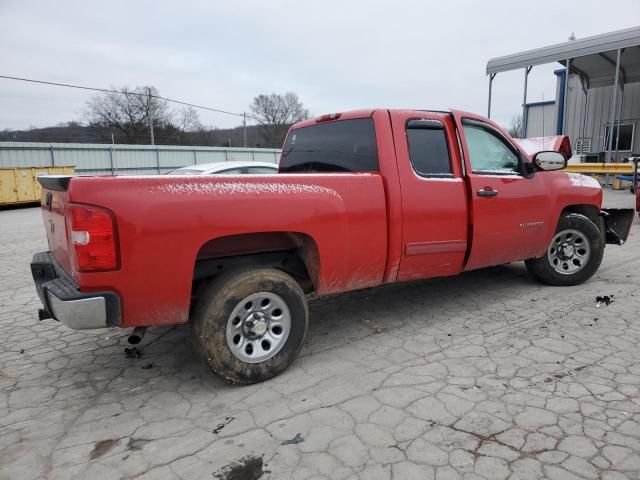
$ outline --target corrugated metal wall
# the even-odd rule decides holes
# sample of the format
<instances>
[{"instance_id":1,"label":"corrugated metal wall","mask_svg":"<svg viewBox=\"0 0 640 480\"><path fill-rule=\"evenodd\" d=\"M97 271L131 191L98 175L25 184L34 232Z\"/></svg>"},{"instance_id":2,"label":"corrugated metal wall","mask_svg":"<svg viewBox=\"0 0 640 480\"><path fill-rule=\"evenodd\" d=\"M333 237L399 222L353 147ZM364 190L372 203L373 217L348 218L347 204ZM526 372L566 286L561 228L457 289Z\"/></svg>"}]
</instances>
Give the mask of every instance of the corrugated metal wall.
<instances>
[{"instance_id":1,"label":"corrugated metal wall","mask_svg":"<svg viewBox=\"0 0 640 480\"><path fill-rule=\"evenodd\" d=\"M579 139L590 139L591 143L590 151L594 153L606 151L605 138L605 128L610 120L613 87L602 87L589 89L585 94L576 75L570 75L567 107L568 133L571 139L572 145L576 145ZM623 104L620 124L633 123L635 126L632 152L640 152L640 135L638 129L640 125L640 83L631 83L624 86ZM619 152L617 157L619 161L630 155L630 152ZM621 90L618 90L617 98L618 106L621 98ZM618 120L618 114L616 110L614 125ZM612 158L616 161L615 151Z\"/></svg>"},{"instance_id":2,"label":"corrugated metal wall","mask_svg":"<svg viewBox=\"0 0 640 480\"><path fill-rule=\"evenodd\" d=\"M280 153L279 149L208 147L90 144L37 143L23 142L0 142L0 168L60 166L75 166L77 174L158 174L179 167L203 163L231 161L257 161L277 163Z\"/></svg>"},{"instance_id":3,"label":"corrugated metal wall","mask_svg":"<svg viewBox=\"0 0 640 480\"><path fill-rule=\"evenodd\" d=\"M525 137L531 137L552 136L556 134L556 128L557 116L555 102L540 102L527 105L527 119Z\"/></svg>"}]
</instances>

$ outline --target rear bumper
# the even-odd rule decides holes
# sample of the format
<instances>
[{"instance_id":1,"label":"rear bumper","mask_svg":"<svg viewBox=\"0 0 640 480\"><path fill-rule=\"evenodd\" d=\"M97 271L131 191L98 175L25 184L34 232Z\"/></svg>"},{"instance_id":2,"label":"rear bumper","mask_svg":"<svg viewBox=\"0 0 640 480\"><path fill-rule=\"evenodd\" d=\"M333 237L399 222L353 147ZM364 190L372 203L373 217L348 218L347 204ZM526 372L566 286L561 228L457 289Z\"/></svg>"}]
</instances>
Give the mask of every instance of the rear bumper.
<instances>
[{"instance_id":1,"label":"rear bumper","mask_svg":"<svg viewBox=\"0 0 640 480\"><path fill-rule=\"evenodd\" d=\"M45 309L50 316L73 329L91 329L119 326L121 317L120 298L116 293L107 291L86 293L80 292L77 285L56 262L49 252L41 252L34 255L31 265L32 274L38 295Z\"/></svg>"}]
</instances>

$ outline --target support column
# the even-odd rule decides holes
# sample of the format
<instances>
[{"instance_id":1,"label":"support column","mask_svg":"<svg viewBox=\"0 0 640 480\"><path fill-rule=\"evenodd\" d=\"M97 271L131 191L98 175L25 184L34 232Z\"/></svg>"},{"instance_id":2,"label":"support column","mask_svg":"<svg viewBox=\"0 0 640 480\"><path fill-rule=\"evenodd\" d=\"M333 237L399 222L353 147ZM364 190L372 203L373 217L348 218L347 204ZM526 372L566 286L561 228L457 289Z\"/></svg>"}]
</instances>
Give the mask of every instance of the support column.
<instances>
[{"instance_id":1,"label":"support column","mask_svg":"<svg viewBox=\"0 0 640 480\"><path fill-rule=\"evenodd\" d=\"M527 97L528 79L528 75L532 68L532 65L524 68L524 83L523 102L522 106L523 110L522 117L522 133L521 131L522 138L527 138ZM544 117L544 106L543 108L543 119Z\"/></svg>"},{"instance_id":2,"label":"support column","mask_svg":"<svg viewBox=\"0 0 640 480\"><path fill-rule=\"evenodd\" d=\"M624 79L620 87L620 105L618 111L617 124L618 128L616 132L616 148L615 152L616 156L615 155L616 162L618 159L619 147L619 143L620 129L622 112L623 108L624 96Z\"/></svg>"},{"instance_id":3,"label":"support column","mask_svg":"<svg viewBox=\"0 0 640 480\"><path fill-rule=\"evenodd\" d=\"M619 74L621 55L621 51L619 48L617 51L615 72L612 99L610 118L609 127L609 136L608 140L606 161L610 163L612 158L613 132L617 99L617 94L619 78Z\"/></svg>"},{"instance_id":4,"label":"support column","mask_svg":"<svg viewBox=\"0 0 640 480\"><path fill-rule=\"evenodd\" d=\"M567 136L567 126L568 122L567 115L568 93L569 77L570 65L571 59L567 59L566 62L565 75L565 79L563 97L563 103L562 107L563 111L562 124L562 134Z\"/></svg>"},{"instance_id":5,"label":"support column","mask_svg":"<svg viewBox=\"0 0 640 480\"><path fill-rule=\"evenodd\" d=\"M491 119L491 112L492 92L492 83L495 77L496 73L493 73L489 74L489 80L488 101L488 105L487 118Z\"/></svg>"}]
</instances>

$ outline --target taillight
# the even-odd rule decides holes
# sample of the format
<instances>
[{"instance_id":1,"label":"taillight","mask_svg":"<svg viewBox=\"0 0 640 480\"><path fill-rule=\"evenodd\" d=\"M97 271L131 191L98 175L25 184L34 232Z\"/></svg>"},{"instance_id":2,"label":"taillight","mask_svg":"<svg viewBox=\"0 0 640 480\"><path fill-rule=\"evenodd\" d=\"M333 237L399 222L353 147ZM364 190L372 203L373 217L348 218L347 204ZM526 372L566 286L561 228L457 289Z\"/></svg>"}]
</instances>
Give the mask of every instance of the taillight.
<instances>
[{"instance_id":1,"label":"taillight","mask_svg":"<svg viewBox=\"0 0 640 480\"><path fill-rule=\"evenodd\" d=\"M114 218L109 210L98 207L79 204L69 204L67 216L69 233L69 239L75 251L77 270L85 272L116 270L119 266L119 262Z\"/></svg>"}]
</instances>

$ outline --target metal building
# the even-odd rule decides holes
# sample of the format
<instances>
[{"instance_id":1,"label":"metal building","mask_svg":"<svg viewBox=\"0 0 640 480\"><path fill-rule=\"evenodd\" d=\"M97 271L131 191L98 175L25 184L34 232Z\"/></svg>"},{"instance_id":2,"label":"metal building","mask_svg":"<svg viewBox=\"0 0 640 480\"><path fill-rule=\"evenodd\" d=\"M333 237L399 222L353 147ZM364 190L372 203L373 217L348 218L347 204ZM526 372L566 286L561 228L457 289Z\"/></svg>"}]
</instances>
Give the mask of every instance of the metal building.
<instances>
[{"instance_id":1,"label":"metal building","mask_svg":"<svg viewBox=\"0 0 640 480\"><path fill-rule=\"evenodd\" d=\"M492 81L498 73L521 69L524 77L523 102L523 130L526 137L559 134L570 136L574 154L584 155L588 161L620 161L640 152L640 133L638 129L640 122L640 26L621 30L492 59L488 62L486 71L489 78L488 116L491 114ZM527 103L527 82L530 71L534 66L559 62L564 68L555 71L557 78L556 99L550 102ZM613 128L610 136L611 124Z\"/></svg>"},{"instance_id":2,"label":"metal building","mask_svg":"<svg viewBox=\"0 0 640 480\"><path fill-rule=\"evenodd\" d=\"M280 155L280 149L225 147L200 147L149 145L41 143L33 142L0 142L0 168L46 167L73 166L78 174L122 175L159 174L176 168L196 164L230 161L257 161L277 163Z\"/></svg>"}]
</instances>

